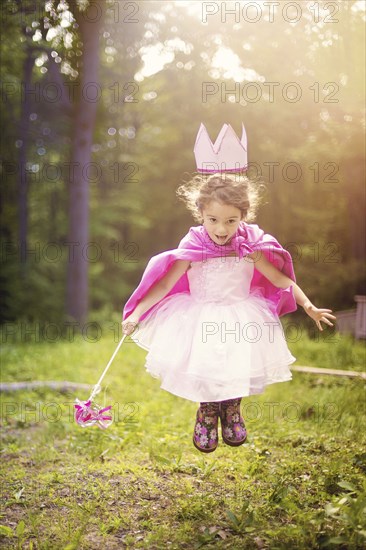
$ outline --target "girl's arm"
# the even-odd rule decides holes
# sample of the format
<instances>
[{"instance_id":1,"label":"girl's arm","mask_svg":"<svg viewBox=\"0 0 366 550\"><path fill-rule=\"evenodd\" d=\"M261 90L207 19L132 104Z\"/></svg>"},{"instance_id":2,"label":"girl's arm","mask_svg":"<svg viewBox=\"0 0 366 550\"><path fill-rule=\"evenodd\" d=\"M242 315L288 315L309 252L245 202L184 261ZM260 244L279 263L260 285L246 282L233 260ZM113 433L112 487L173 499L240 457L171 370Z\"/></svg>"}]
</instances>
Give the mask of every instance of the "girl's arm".
<instances>
[{"instance_id":1,"label":"girl's arm","mask_svg":"<svg viewBox=\"0 0 366 550\"><path fill-rule=\"evenodd\" d=\"M275 286L279 288L286 288L292 285L296 303L304 308L305 311L315 322L320 331L324 330L321 323L322 321L330 326L334 325L329 319L336 320L335 316L331 314L332 310L323 308L319 309L311 303L310 299L305 294L299 286L291 279L285 275L271 264L263 254L259 255L255 253L247 255L255 261L255 267Z\"/></svg>"},{"instance_id":2,"label":"girl's arm","mask_svg":"<svg viewBox=\"0 0 366 550\"><path fill-rule=\"evenodd\" d=\"M152 286L143 298L137 305L135 309L128 318L123 321L122 324L123 333L128 335L132 333L135 329L141 316L148 310L168 294L175 284L188 269L190 264L190 260L176 260L165 276Z\"/></svg>"}]
</instances>

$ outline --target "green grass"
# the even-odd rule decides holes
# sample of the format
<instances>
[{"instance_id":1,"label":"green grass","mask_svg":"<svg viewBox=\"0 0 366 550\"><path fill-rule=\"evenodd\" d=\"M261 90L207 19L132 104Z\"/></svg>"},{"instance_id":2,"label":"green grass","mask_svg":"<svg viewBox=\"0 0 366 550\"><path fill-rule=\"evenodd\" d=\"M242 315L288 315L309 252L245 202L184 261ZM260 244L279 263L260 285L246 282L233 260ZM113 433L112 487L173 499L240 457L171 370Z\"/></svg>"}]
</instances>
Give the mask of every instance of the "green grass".
<instances>
[{"instance_id":1,"label":"green grass","mask_svg":"<svg viewBox=\"0 0 366 550\"><path fill-rule=\"evenodd\" d=\"M77 427L73 418L74 398L86 399L89 392L59 393L46 388L2 394L2 482L0 542L4 548L51 549L147 548L308 549L315 548L360 549L366 546L366 519L365 384L363 380L295 373L291 382L269 386L263 394L244 399L242 405L249 436L246 444L236 449L223 444L211 455L200 454L191 443L196 404L173 396L159 389L159 381L149 376L144 369L145 351L126 341L107 375L98 403L113 404L114 422L107 430ZM93 344L80 337L53 343L7 342L2 347L2 381L33 380L64 380L95 384L116 345L109 331ZM303 335L298 340L289 338L289 347L298 360L296 364L357 370L365 363L364 345L345 337L322 335L316 342Z\"/></svg>"}]
</instances>

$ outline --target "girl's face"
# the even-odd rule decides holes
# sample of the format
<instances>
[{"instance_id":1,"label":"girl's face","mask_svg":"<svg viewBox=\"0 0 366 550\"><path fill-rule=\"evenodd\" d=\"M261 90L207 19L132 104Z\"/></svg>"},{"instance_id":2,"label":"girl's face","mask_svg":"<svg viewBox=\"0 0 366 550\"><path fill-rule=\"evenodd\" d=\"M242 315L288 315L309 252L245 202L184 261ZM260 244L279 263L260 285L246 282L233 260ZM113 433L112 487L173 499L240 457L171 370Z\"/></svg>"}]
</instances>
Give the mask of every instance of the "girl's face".
<instances>
[{"instance_id":1,"label":"girl's face","mask_svg":"<svg viewBox=\"0 0 366 550\"><path fill-rule=\"evenodd\" d=\"M223 245L228 243L237 230L242 217L240 209L234 206L225 204L215 201L211 201L202 209L203 225L207 231L210 237L216 244Z\"/></svg>"}]
</instances>

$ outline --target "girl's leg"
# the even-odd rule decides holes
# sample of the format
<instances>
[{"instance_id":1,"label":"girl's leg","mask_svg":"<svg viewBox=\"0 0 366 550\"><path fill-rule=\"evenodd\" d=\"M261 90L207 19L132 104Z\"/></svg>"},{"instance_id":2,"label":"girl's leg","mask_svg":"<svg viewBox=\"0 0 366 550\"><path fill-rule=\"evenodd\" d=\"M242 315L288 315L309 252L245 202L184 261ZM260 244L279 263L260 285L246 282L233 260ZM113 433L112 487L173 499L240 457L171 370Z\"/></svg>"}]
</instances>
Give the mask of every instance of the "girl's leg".
<instances>
[{"instance_id":1,"label":"girl's leg","mask_svg":"<svg viewBox=\"0 0 366 550\"><path fill-rule=\"evenodd\" d=\"M213 452L217 448L218 442L218 428L219 406L219 402L202 402L197 412L193 438L193 445L199 450L206 453Z\"/></svg>"},{"instance_id":2,"label":"girl's leg","mask_svg":"<svg viewBox=\"0 0 366 550\"><path fill-rule=\"evenodd\" d=\"M222 437L225 443L231 446L238 446L243 444L246 440L247 434L243 417L241 415L240 408L241 398L237 398L233 399L227 400L220 402L219 414L221 421Z\"/></svg>"}]
</instances>

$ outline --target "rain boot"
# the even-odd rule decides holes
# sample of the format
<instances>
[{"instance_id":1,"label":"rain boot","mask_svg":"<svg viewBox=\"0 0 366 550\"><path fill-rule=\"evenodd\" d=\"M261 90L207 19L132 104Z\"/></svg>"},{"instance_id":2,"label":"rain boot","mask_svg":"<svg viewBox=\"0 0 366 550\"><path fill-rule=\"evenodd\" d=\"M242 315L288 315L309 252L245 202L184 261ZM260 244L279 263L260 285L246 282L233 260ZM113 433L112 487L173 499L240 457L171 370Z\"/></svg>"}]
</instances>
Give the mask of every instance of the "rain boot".
<instances>
[{"instance_id":1,"label":"rain boot","mask_svg":"<svg viewBox=\"0 0 366 550\"><path fill-rule=\"evenodd\" d=\"M213 452L217 448L218 442L218 428L219 406L219 402L201 402L196 416L196 420L193 437L193 445L199 450L206 453Z\"/></svg>"},{"instance_id":2,"label":"rain boot","mask_svg":"<svg viewBox=\"0 0 366 550\"><path fill-rule=\"evenodd\" d=\"M241 416L240 409L241 398L234 399L220 401L219 414L221 422L222 436L223 440L227 445L234 446L240 446L246 441L247 434L243 417Z\"/></svg>"}]
</instances>

